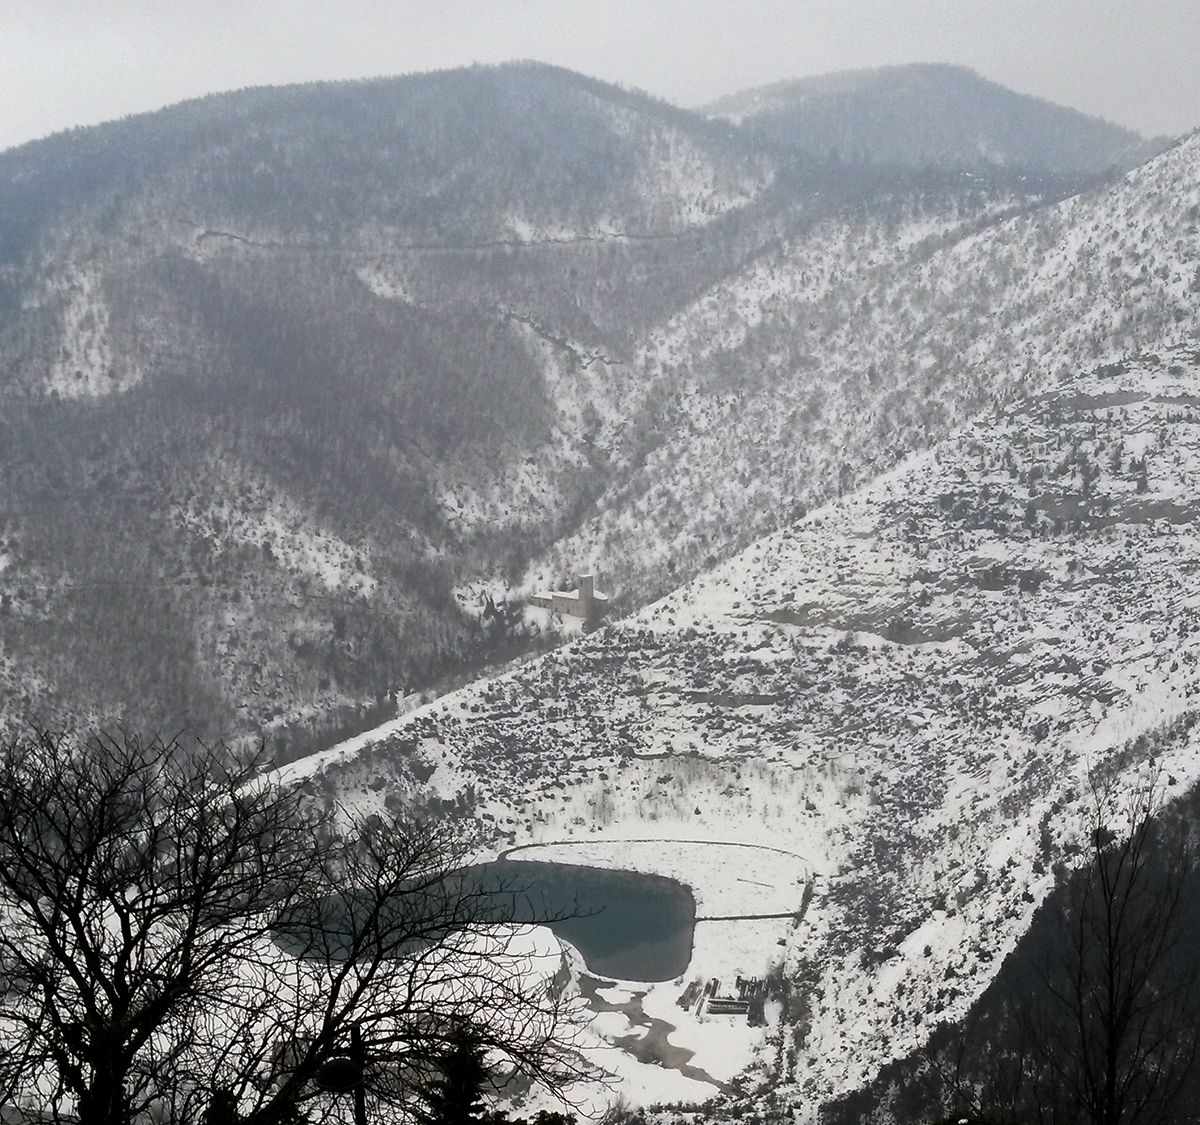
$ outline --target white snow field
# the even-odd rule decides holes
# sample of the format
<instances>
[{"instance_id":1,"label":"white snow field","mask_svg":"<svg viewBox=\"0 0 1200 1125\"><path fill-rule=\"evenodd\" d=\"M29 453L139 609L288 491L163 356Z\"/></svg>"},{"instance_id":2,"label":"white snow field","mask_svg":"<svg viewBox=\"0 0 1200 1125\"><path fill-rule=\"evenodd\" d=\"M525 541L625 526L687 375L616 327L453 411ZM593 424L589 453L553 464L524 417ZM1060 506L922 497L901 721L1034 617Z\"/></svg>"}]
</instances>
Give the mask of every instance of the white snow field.
<instances>
[{"instance_id":1,"label":"white snow field","mask_svg":"<svg viewBox=\"0 0 1200 1125\"><path fill-rule=\"evenodd\" d=\"M1049 862L1079 830L1089 773L1132 785L1152 766L1180 790L1200 774L1196 745L1200 601L1194 582L1200 486L1200 351L1185 346L1069 376L1052 390L979 420L932 451L912 458L862 490L765 539L649 608L502 676L449 695L336 752L290 768L365 808L412 801L472 819L500 850L544 843L523 855L667 873L693 886L703 915L791 901L811 874L813 893L802 922L699 923L690 969L678 981L645 990L642 1006L674 1026L669 1043L692 1050L720 1084L754 1055L742 1084L769 1079L802 1118L920 1043L932 1023L962 1015L1020 935L1050 884ZM693 1022L675 1002L690 979L739 972L760 976L778 961L801 1002L761 1034L743 1025ZM629 1091L653 1101L667 1094L642 1073L621 1062ZM611 1041L631 1033L619 1013L605 1013L596 1026ZM738 843L770 848L749 864Z\"/></svg>"}]
</instances>

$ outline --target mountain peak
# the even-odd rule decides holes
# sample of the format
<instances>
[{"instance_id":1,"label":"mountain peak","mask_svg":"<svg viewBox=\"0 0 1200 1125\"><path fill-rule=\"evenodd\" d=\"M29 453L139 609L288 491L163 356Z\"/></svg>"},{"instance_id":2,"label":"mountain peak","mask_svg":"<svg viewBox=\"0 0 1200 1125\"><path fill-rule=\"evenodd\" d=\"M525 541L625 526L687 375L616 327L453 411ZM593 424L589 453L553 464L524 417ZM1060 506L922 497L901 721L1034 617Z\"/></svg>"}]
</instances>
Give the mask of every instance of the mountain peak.
<instances>
[{"instance_id":1,"label":"mountain peak","mask_svg":"<svg viewBox=\"0 0 1200 1125\"><path fill-rule=\"evenodd\" d=\"M1048 174L1091 174L1117 166L1133 166L1160 148L1134 131L1034 96L1015 92L958 63L926 62L837 72L771 84L729 95L703 108L707 114L740 124L788 149L810 158L833 155L860 163L905 166L1005 167Z\"/></svg>"}]
</instances>

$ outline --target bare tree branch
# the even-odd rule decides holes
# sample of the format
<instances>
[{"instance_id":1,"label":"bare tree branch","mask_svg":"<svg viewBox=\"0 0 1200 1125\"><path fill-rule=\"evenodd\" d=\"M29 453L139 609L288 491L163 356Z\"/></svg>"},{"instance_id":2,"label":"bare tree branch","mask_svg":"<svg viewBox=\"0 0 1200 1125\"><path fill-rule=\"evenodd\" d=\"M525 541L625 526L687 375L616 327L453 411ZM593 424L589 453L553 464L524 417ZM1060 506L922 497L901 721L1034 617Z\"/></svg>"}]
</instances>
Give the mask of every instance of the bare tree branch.
<instances>
[{"instance_id":1,"label":"bare tree branch","mask_svg":"<svg viewBox=\"0 0 1200 1125\"><path fill-rule=\"evenodd\" d=\"M260 757L237 758L224 748L99 733L84 738L38 730L0 745L0 1096L72 1115L87 1125L120 1125L151 1113L157 1120L197 1121L214 1105L233 1105L245 1122L274 1125L329 1109L316 1078L329 1060L344 1055L354 1027L370 1061L366 1082L375 1101L403 1109L454 1037L466 1029L499 1070L519 1073L556 1091L591 1072L575 1048L580 1014L556 977L562 953L546 946L514 887L481 884L467 867L468 842L446 826L374 817L368 820L317 807L299 788L263 784Z\"/></svg>"}]
</instances>

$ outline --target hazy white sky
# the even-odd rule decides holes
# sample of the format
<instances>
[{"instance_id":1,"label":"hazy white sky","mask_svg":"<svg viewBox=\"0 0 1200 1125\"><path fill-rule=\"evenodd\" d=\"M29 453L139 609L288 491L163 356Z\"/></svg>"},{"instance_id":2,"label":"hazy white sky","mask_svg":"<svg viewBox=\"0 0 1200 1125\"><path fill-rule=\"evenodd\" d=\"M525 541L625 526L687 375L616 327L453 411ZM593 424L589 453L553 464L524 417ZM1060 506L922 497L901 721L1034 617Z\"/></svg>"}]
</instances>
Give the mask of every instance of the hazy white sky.
<instances>
[{"instance_id":1,"label":"hazy white sky","mask_svg":"<svg viewBox=\"0 0 1200 1125\"><path fill-rule=\"evenodd\" d=\"M364 77L526 57L553 62L690 105L748 86L837 69L914 61L962 62L1001 82L1149 132L1180 133L1200 125L1200 0L0 0L0 149L68 126L93 123L217 90L309 80Z\"/></svg>"}]
</instances>

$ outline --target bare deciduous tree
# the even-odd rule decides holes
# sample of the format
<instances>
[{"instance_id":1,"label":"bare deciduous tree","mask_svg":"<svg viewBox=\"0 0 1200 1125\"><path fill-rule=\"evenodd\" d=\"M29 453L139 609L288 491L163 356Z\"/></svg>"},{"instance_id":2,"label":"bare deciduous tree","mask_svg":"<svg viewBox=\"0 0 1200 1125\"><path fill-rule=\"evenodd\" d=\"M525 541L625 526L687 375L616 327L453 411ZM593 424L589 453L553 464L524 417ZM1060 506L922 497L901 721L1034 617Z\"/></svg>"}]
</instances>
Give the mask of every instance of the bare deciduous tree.
<instances>
[{"instance_id":1,"label":"bare deciduous tree","mask_svg":"<svg viewBox=\"0 0 1200 1125\"><path fill-rule=\"evenodd\" d=\"M519 896L510 888L484 885L466 870L463 837L447 827L326 810L298 787L265 783L257 759L237 759L224 749L100 734L77 737L36 731L0 744L0 1097L92 1125L122 1125L137 1118L180 1121L236 1119L270 1125L324 1112L330 1105L317 1080L345 1062L352 1031L364 1059L366 1096L400 1107L419 1092L445 1048L465 1028L503 1071L559 1089L587 1071L573 1045L578 1023L559 976L558 950L537 949L533 927L516 924Z\"/></svg>"},{"instance_id":2,"label":"bare deciduous tree","mask_svg":"<svg viewBox=\"0 0 1200 1125\"><path fill-rule=\"evenodd\" d=\"M1187 832L1164 832L1162 781L1157 775L1124 797L1115 785L1092 782L1085 862L1066 887L1056 919L1060 945L1040 962L1038 995L1031 1009L1037 1075L1035 1098L1041 1119L1056 1122L1089 1122L1095 1125L1149 1125L1169 1119L1196 1062L1200 1020L1197 963L1188 946L1186 888L1194 857Z\"/></svg>"},{"instance_id":3,"label":"bare deciduous tree","mask_svg":"<svg viewBox=\"0 0 1200 1125\"><path fill-rule=\"evenodd\" d=\"M1200 1036L1200 968L1190 944L1195 935L1194 904L1188 901L1196 852L1186 823L1165 823L1162 782L1157 774L1129 792L1093 778L1085 830L1082 862L1075 870L1060 869L1060 886L1036 918L1026 941L1033 949L1022 971L989 996L960 1032L925 1059L943 1102L971 1121L1048 1125L1153 1125L1177 1119L1181 1098L1194 1080Z\"/></svg>"}]
</instances>

